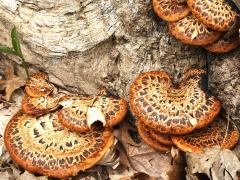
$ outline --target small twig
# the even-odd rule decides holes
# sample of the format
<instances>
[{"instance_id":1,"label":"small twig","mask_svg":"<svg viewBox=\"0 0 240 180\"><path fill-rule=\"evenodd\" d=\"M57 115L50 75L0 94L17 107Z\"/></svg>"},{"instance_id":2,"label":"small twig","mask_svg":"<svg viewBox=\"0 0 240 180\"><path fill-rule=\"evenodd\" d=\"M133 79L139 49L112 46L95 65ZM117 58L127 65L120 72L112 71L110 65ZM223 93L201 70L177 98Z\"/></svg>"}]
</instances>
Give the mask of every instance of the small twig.
<instances>
[{"instance_id":1,"label":"small twig","mask_svg":"<svg viewBox=\"0 0 240 180\"><path fill-rule=\"evenodd\" d=\"M223 141L220 147L222 147L227 137L228 129L229 127L230 117L228 112L227 120L228 120L225 134L223 140Z\"/></svg>"}]
</instances>

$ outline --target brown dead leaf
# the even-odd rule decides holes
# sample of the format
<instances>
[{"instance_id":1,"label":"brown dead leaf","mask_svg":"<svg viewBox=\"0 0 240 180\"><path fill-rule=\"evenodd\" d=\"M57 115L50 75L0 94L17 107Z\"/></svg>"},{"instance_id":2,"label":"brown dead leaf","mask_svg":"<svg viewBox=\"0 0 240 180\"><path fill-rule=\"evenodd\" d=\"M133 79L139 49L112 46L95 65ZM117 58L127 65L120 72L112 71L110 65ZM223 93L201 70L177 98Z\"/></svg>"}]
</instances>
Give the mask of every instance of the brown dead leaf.
<instances>
[{"instance_id":1,"label":"brown dead leaf","mask_svg":"<svg viewBox=\"0 0 240 180\"><path fill-rule=\"evenodd\" d=\"M161 153L148 146L148 145L142 142L138 146L134 146L130 144L125 143L124 146L128 156L130 162L132 166L135 171L144 173L150 176L151 177L155 177L161 179L168 180L179 179L179 180L183 178L182 174L184 166L183 163L183 159L180 160L182 161L175 161L172 157L170 153Z\"/></svg>"},{"instance_id":2,"label":"brown dead leaf","mask_svg":"<svg viewBox=\"0 0 240 180\"><path fill-rule=\"evenodd\" d=\"M21 77L19 77L14 74L14 70L13 66L8 66L5 71L5 76L6 80L0 80L0 86L2 86L5 90L5 96L2 97L7 101L9 101L14 91L25 85L25 79Z\"/></svg>"}]
</instances>

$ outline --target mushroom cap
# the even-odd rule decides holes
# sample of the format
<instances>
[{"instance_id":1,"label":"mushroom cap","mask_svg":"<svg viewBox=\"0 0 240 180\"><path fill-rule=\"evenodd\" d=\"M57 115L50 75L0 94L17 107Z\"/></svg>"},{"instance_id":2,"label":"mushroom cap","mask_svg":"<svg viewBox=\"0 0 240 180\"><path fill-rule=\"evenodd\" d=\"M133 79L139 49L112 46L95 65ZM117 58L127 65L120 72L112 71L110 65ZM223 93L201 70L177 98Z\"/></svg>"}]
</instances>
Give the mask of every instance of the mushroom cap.
<instances>
[{"instance_id":1,"label":"mushroom cap","mask_svg":"<svg viewBox=\"0 0 240 180\"><path fill-rule=\"evenodd\" d=\"M165 145L172 146L173 144L172 140L170 135L159 133L161 132L155 131L156 130L149 128L151 127L147 127L151 130L150 131L151 136L159 142Z\"/></svg>"},{"instance_id":2,"label":"mushroom cap","mask_svg":"<svg viewBox=\"0 0 240 180\"><path fill-rule=\"evenodd\" d=\"M206 45L214 42L220 38L221 34L221 32L214 31L208 28L196 18L192 15L190 15L176 22L170 22L168 23L169 31L175 38L186 44L195 45Z\"/></svg>"},{"instance_id":3,"label":"mushroom cap","mask_svg":"<svg viewBox=\"0 0 240 180\"><path fill-rule=\"evenodd\" d=\"M219 112L221 107L221 104L215 97L208 94L205 86L207 79L205 70L199 69L190 69L183 74L180 84L173 84L170 75L163 71L146 72L138 76L132 84L130 88L130 106L133 113L148 126L161 133L176 134L186 134L191 132L196 129L202 128L212 122Z\"/></svg>"},{"instance_id":4,"label":"mushroom cap","mask_svg":"<svg viewBox=\"0 0 240 180\"><path fill-rule=\"evenodd\" d=\"M140 122L138 119L137 124L138 133L145 143L152 147L153 148L157 150L162 152L166 152L171 150L171 146L166 145L160 142L152 136L151 131L152 130L141 121Z\"/></svg>"},{"instance_id":5,"label":"mushroom cap","mask_svg":"<svg viewBox=\"0 0 240 180\"><path fill-rule=\"evenodd\" d=\"M33 97L40 97L49 95L54 90L54 86L48 82L48 75L46 73L42 72L38 72L34 74L30 77L30 79L26 81L25 90L27 95Z\"/></svg>"},{"instance_id":6,"label":"mushroom cap","mask_svg":"<svg viewBox=\"0 0 240 180\"><path fill-rule=\"evenodd\" d=\"M180 149L187 152L195 152L199 153L203 152L204 147L205 148L209 148L213 146L218 145L222 147L222 148L226 148L230 149L234 147L238 141L239 137L239 134L238 129L235 124L231 121L229 121L229 125L228 126L228 121L226 118L222 117L217 117L216 120L206 127L203 128L195 131L193 133L186 135L176 136L172 136L173 143Z\"/></svg>"},{"instance_id":7,"label":"mushroom cap","mask_svg":"<svg viewBox=\"0 0 240 180\"><path fill-rule=\"evenodd\" d=\"M48 113L49 111L53 111L57 109L60 106L59 101L59 96L57 95L51 96L53 95L49 95L49 96L36 97L24 96L22 100L22 111L25 113L33 115L38 116Z\"/></svg>"},{"instance_id":8,"label":"mushroom cap","mask_svg":"<svg viewBox=\"0 0 240 180\"><path fill-rule=\"evenodd\" d=\"M216 53L224 53L229 52L233 50L239 46L240 44L240 38L239 40L238 36L233 36L229 38L230 39L225 40L222 38L216 42L213 43L206 46L203 46L205 49L211 52Z\"/></svg>"},{"instance_id":9,"label":"mushroom cap","mask_svg":"<svg viewBox=\"0 0 240 180\"><path fill-rule=\"evenodd\" d=\"M120 98L109 96L110 97L104 96L96 96L96 98L94 101L94 97L80 96L65 96L62 101L72 101L72 103L70 107L64 108L59 111L58 115L59 119L64 126L79 132L85 132L90 130L90 127L88 126L87 119L87 112L89 107L95 107L100 109L103 113L105 117L106 122L105 127L112 127L116 125L121 122L124 118L127 112L127 105L126 101Z\"/></svg>"},{"instance_id":10,"label":"mushroom cap","mask_svg":"<svg viewBox=\"0 0 240 180\"><path fill-rule=\"evenodd\" d=\"M183 18L189 14L190 12L190 10L186 3L175 3L171 1L173 0L152 0L152 4L154 12L161 18L166 21L177 21Z\"/></svg>"},{"instance_id":11,"label":"mushroom cap","mask_svg":"<svg viewBox=\"0 0 240 180\"><path fill-rule=\"evenodd\" d=\"M76 175L81 170L87 169L95 165L104 155L108 149L112 146L114 139L112 134L110 131L106 130L102 132L98 131L93 131L86 133L75 133L65 128L58 122L56 114L51 113L40 117L36 117L19 112L11 119L6 128L4 138L6 147L9 152L12 159L22 167L30 172L58 178L63 178L69 176Z\"/></svg>"},{"instance_id":12,"label":"mushroom cap","mask_svg":"<svg viewBox=\"0 0 240 180\"><path fill-rule=\"evenodd\" d=\"M225 1L226 0L187 0L188 5L191 10L191 11L199 20L200 21L208 27L213 29L217 31L228 31L233 24L236 19L237 15L237 13L230 8L232 7L228 5Z\"/></svg>"}]
</instances>

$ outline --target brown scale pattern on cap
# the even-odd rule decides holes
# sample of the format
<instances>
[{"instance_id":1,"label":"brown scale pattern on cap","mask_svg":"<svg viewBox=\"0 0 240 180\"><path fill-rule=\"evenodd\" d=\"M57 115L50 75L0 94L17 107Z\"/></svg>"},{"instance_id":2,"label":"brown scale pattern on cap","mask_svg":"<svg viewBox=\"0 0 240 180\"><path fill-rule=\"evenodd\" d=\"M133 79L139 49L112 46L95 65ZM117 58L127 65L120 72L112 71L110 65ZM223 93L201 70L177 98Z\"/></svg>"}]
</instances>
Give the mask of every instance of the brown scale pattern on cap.
<instances>
[{"instance_id":1,"label":"brown scale pattern on cap","mask_svg":"<svg viewBox=\"0 0 240 180\"><path fill-rule=\"evenodd\" d=\"M87 169L95 165L104 155L113 143L113 137L110 131L105 130L104 132L92 131L88 133L74 133L65 128L58 122L56 114L48 114L38 118L19 112L11 119L6 128L4 138L5 144L9 152L12 159L25 169L33 173L37 173L52 177L61 178L76 175L81 170Z\"/></svg>"},{"instance_id":2,"label":"brown scale pattern on cap","mask_svg":"<svg viewBox=\"0 0 240 180\"><path fill-rule=\"evenodd\" d=\"M49 95L54 90L54 86L48 82L48 75L46 73L42 72L37 72L31 76L29 80L27 80L25 87L26 94L29 96L34 97L40 97Z\"/></svg>"},{"instance_id":3,"label":"brown scale pattern on cap","mask_svg":"<svg viewBox=\"0 0 240 180\"><path fill-rule=\"evenodd\" d=\"M210 44L206 46L204 46L205 49L211 52L216 53L224 53L229 52L233 50L239 46L240 44L240 40L237 35L236 36L232 36L232 37L226 40L222 39L221 39L214 43Z\"/></svg>"},{"instance_id":4,"label":"brown scale pattern on cap","mask_svg":"<svg viewBox=\"0 0 240 180\"><path fill-rule=\"evenodd\" d=\"M157 150L162 152L166 152L171 150L171 146L168 146L162 143L157 140L152 136L150 128L143 123L144 122L138 121L137 120L137 125L138 133L145 143L152 147L153 148Z\"/></svg>"},{"instance_id":5,"label":"brown scale pattern on cap","mask_svg":"<svg viewBox=\"0 0 240 180\"><path fill-rule=\"evenodd\" d=\"M169 30L170 33L177 39L186 44L195 45L206 45L214 42L220 38L221 34L221 32L214 31L208 28L202 23L192 15L190 15L176 22L171 22L168 24Z\"/></svg>"},{"instance_id":6,"label":"brown scale pattern on cap","mask_svg":"<svg viewBox=\"0 0 240 180\"><path fill-rule=\"evenodd\" d=\"M161 18L166 21L177 21L183 18L189 14L190 12L190 10L186 3L177 3L171 0L152 0L153 9L156 14Z\"/></svg>"},{"instance_id":7,"label":"brown scale pattern on cap","mask_svg":"<svg viewBox=\"0 0 240 180\"><path fill-rule=\"evenodd\" d=\"M130 104L132 111L140 120L153 129L162 133L175 134L184 134L191 133L193 130L201 128L212 122L219 112L222 104L213 96L206 93L205 83L206 79L206 72L201 69L190 69L183 74L181 82L178 84L173 84L170 75L163 71L159 71L147 72L139 75L130 87Z\"/></svg>"},{"instance_id":8,"label":"brown scale pattern on cap","mask_svg":"<svg viewBox=\"0 0 240 180\"><path fill-rule=\"evenodd\" d=\"M202 153L204 148L209 148L213 146L218 145L224 148L230 149L234 147L238 141L239 137L239 133L237 127L232 123L234 122L230 121L228 126L228 120L223 117L218 117L215 121L206 127L203 128L195 131L191 134L179 136L173 136L172 139L175 145L180 149L187 152L195 152Z\"/></svg>"},{"instance_id":9,"label":"brown scale pattern on cap","mask_svg":"<svg viewBox=\"0 0 240 180\"><path fill-rule=\"evenodd\" d=\"M22 100L22 111L25 113L33 115L38 116L48 113L49 111L53 111L57 109L59 106L59 101L60 95L58 94L56 95L52 95L40 97L36 97L24 96Z\"/></svg>"},{"instance_id":10,"label":"brown scale pattern on cap","mask_svg":"<svg viewBox=\"0 0 240 180\"><path fill-rule=\"evenodd\" d=\"M213 29L217 31L228 31L233 24L236 19L237 13L233 11L229 5L224 1L226 0L187 0L187 2L190 8L192 13L202 22L208 27Z\"/></svg>"},{"instance_id":11,"label":"brown scale pattern on cap","mask_svg":"<svg viewBox=\"0 0 240 180\"><path fill-rule=\"evenodd\" d=\"M101 109L104 114L106 122L105 128L106 127L112 127L116 125L121 122L124 118L127 112L127 105L126 101L120 98L109 97L103 96L90 97L78 96L67 96L62 99L62 101L71 100L73 100L73 105L72 103L71 107L65 108L59 111L58 116L62 124L67 127L76 131L83 132L89 131L90 129L87 124L87 113L88 107L96 107L100 109ZM95 100L93 99L96 98Z\"/></svg>"}]
</instances>

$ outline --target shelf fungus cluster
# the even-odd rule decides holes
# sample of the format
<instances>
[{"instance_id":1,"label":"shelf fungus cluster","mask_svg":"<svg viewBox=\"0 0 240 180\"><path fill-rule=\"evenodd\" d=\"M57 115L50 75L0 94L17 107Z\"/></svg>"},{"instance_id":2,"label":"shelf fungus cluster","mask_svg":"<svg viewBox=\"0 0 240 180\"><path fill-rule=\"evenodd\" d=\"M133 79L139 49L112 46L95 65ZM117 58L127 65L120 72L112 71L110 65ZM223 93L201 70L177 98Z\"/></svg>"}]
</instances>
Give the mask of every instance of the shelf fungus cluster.
<instances>
[{"instance_id":1,"label":"shelf fungus cluster","mask_svg":"<svg viewBox=\"0 0 240 180\"><path fill-rule=\"evenodd\" d=\"M52 177L61 178L76 175L79 171L88 169L97 164L110 165L114 167L119 164L119 158L114 148L116 141L112 133L113 127L122 121L127 111L127 105L124 99L104 93L94 96L89 96L67 95L58 93L54 85L48 82L48 75L41 72L32 75L26 84L25 89L26 94L22 101L22 108L9 122L5 130L4 141L12 159L22 167L31 172L41 174Z\"/></svg>"},{"instance_id":2,"label":"shelf fungus cluster","mask_svg":"<svg viewBox=\"0 0 240 180\"><path fill-rule=\"evenodd\" d=\"M157 0L152 0L153 9L156 14L162 19L168 22L168 27L170 34L178 40L186 44L200 46L211 52L218 53L223 53L228 52L236 48L240 45L240 40L238 35L237 28L234 28L238 20L237 16L237 12L228 4L223 0Z\"/></svg>"},{"instance_id":3,"label":"shelf fungus cluster","mask_svg":"<svg viewBox=\"0 0 240 180\"><path fill-rule=\"evenodd\" d=\"M130 106L133 113L137 118L137 126L140 137L148 144L159 151L169 151L173 144L183 151L194 152L201 152L204 148L219 145L224 148L232 148L237 143L239 136L238 130L234 124L219 115L221 104L218 99L210 94L207 89L207 75L205 70L201 69L188 69L182 76L179 83L173 83L169 74L163 71L146 72L141 74L135 79L130 88Z\"/></svg>"}]
</instances>

